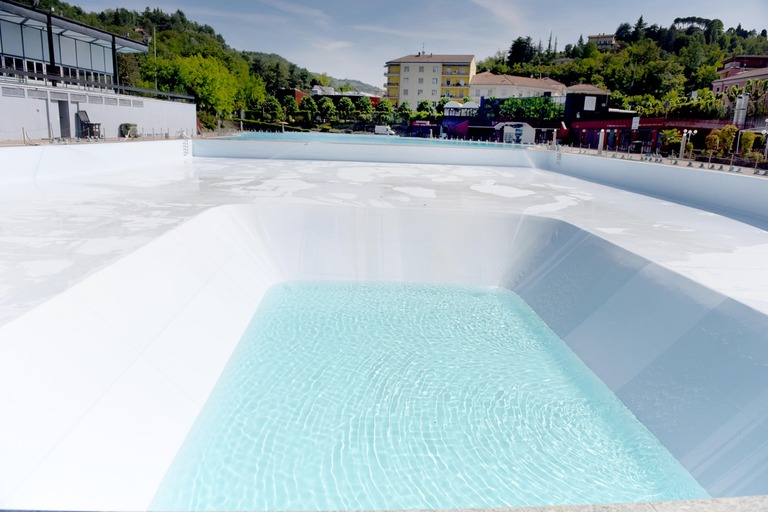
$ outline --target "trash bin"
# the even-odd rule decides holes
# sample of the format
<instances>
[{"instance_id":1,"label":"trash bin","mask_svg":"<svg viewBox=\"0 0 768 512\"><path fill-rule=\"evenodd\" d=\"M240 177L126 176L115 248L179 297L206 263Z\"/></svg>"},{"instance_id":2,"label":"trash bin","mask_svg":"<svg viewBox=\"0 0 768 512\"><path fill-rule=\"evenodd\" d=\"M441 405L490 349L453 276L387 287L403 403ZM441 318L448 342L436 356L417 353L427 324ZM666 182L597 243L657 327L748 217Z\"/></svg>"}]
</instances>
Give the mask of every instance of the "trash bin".
<instances>
[{"instance_id":1,"label":"trash bin","mask_svg":"<svg viewBox=\"0 0 768 512\"><path fill-rule=\"evenodd\" d=\"M122 123L119 127L119 132L121 137L128 138L137 138L137 125L133 123Z\"/></svg>"},{"instance_id":2,"label":"trash bin","mask_svg":"<svg viewBox=\"0 0 768 512\"><path fill-rule=\"evenodd\" d=\"M643 145L643 141L632 141L631 146L631 152L634 153L638 153L638 154L642 152Z\"/></svg>"}]
</instances>

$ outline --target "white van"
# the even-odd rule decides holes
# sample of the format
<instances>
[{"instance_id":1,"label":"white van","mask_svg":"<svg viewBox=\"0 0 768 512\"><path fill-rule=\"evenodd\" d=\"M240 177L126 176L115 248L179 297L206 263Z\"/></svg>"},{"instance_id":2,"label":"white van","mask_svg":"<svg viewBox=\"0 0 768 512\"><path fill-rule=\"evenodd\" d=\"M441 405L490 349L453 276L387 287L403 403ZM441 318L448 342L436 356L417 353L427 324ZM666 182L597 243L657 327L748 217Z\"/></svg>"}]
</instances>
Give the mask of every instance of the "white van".
<instances>
[{"instance_id":1,"label":"white van","mask_svg":"<svg viewBox=\"0 0 768 512\"><path fill-rule=\"evenodd\" d=\"M375 128L374 133L377 135L396 135L396 134L389 126L385 125L376 125Z\"/></svg>"}]
</instances>

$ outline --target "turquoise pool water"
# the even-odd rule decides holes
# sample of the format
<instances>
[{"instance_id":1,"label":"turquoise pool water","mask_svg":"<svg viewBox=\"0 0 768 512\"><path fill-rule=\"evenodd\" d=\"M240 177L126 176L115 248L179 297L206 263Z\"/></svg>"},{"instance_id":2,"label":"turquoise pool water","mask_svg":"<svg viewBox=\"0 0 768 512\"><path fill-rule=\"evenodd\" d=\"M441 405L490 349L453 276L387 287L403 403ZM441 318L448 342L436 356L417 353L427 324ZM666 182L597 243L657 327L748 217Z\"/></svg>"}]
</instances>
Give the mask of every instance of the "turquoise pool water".
<instances>
[{"instance_id":1,"label":"turquoise pool water","mask_svg":"<svg viewBox=\"0 0 768 512\"><path fill-rule=\"evenodd\" d=\"M704 490L519 297L506 289L394 284L302 282L281 284L269 290L167 474L150 508L160 510L347 510L465 508L671 500L708 497Z\"/></svg>"},{"instance_id":2,"label":"turquoise pool water","mask_svg":"<svg viewBox=\"0 0 768 512\"><path fill-rule=\"evenodd\" d=\"M505 144L489 142L428 138L359 134L328 133L316 132L247 132L236 136L226 138L247 140L312 142L348 143L409 145L428 146L441 146L482 147L502 149L518 149L525 146L516 144Z\"/></svg>"}]
</instances>

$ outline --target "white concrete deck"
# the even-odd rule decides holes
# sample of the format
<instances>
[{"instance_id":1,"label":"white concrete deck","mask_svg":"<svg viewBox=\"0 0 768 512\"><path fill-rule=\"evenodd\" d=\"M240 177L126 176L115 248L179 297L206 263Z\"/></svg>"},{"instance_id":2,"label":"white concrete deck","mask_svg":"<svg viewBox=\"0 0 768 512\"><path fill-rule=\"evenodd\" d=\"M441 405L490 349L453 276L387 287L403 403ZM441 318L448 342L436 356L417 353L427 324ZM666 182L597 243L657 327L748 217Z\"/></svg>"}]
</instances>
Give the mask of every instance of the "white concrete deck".
<instances>
[{"instance_id":1,"label":"white concrete deck","mask_svg":"<svg viewBox=\"0 0 768 512\"><path fill-rule=\"evenodd\" d=\"M768 307L768 232L752 223L530 167L619 169L618 162L577 155L529 152L513 166L380 163L354 161L386 150L359 147L335 160L300 160L191 157L185 140L142 144L4 149L0 177L0 389L4 393L0 422L0 508L38 508L136 510L145 507L267 286L285 279L399 279L508 286L522 295L714 495L760 494L768 477L768 350L764 328ZM736 179L750 195L768 191L764 178L656 167L652 172L699 173L701 180L686 182L693 191L704 184L723 194ZM441 159L456 160L467 151L442 148ZM301 158L299 147L276 150L286 158ZM686 415L702 424L680 425ZM697 352L690 370L680 367Z\"/></svg>"}]
</instances>

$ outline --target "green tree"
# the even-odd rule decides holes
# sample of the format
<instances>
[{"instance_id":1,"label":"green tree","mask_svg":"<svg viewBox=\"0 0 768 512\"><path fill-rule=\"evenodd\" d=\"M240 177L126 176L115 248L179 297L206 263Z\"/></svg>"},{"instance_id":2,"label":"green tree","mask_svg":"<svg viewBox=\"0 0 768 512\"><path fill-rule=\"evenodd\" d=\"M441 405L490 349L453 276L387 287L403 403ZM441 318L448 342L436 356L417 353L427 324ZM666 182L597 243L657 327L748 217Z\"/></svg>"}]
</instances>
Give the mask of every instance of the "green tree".
<instances>
[{"instance_id":1,"label":"green tree","mask_svg":"<svg viewBox=\"0 0 768 512\"><path fill-rule=\"evenodd\" d=\"M179 79L184 88L195 97L199 108L211 113L221 112L226 113L231 113L235 106L235 97L238 89L238 85L235 79L224 64L215 58L206 58L199 54L178 59Z\"/></svg>"},{"instance_id":2,"label":"green tree","mask_svg":"<svg viewBox=\"0 0 768 512\"><path fill-rule=\"evenodd\" d=\"M506 63L510 68L516 64L530 62L534 56L535 50L531 37L519 37L514 40L508 52Z\"/></svg>"},{"instance_id":3,"label":"green tree","mask_svg":"<svg viewBox=\"0 0 768 512\"><path fill-rule=\"evenodd\" d=\"M707 150L707 153L710 157L715 154L719 153L720 147L720 139L717 132L719 130L714 130L706 137L705 142Z\"/></svg>"},{"instance_id":4,"label":"green tree","mask_svg":"<svg viewBox=\"0 0 768 512\"><path fill-rule=\"evenodd\" d=\"M531 97L529 98L507 98L501 105L500 110L500 114L508 119L521 120L536 120L547 121L561 118L563 114L563 105L552 102L550 98L546 97Z\"/></svg>"},{"instance_id":5,"label":"green tree","mask_svg":"<svg viewBox=\"0 0 768 512\"><path fill-rule=\"evenodd\" d=\"M407 124L411 120L412 112L410 106L407 101L402 101L396 110L397 115L400 119L403 124Z\"/></svg>"},{"instance_id":6,"label":"green tree","mask_svg":"<svg viewBox=\"0 0 768 512\"><path fill-rule=\"evenodd\" d=\"M344 95L339 101L337 108L337 112L340 119L346 121L351 120L354 114L355 108L354 104L350 98Z\"/></svg>"},{"instance_id":7,"label":"green tree","mask_svg":"<svg viewBox=\"0 0 768 512\"><path fill-rule=\"evenodd\" d=\"M305 96L301 101L300 105L300 110L306 115L308 120L314 121L318 113L318 107L314 99L310 96Z\"/></svg>"},{"instance_id":8,"label":"green tree","mask_svg":"<svg viewBox=\"0 0 768 512\"><path fill-rule=\"evenodd\" d=\"M279 102L275 97L270 95L266 99L264 103L264 120L270 122L279 122L285 120L285 115L283 110Z\"/></svg>"},{"instance_id":9,"label":"green tree","mask_svg":"<svg viewBox=\"0 0 768 512\"><path fill-rule=\"evenodd\" d=\"M292 95L285 95L282 100L281 105L284 111L286 118L289 122L293 121L299 112L299 106L294 96Z\"/></svg>"},{"instance_id":10,"label":"green tree","mask_svg":"<svg viewBox=\"0 0 768 512\"><path fill-rule=\"evenodd\" d=\"M336 120L337 116L336 108L331 98L326 96L317 101L318 112L323 121L327 122Z\"/></svg>"},{"instance_id":11,"label":"green tree","mask_svg":"<svg viewBox=\"0 0 768 512\"><path fill-rule=\"evenodd\" d=\"M754 132L746 131L742 131L741 136L740 142L741 148L740 148L742 156L746 156L751 153L755 143L756 135Z\"/></svg>"},{"instance_id":12,"label":"green tree","mask_svg":"<svg viewBox=\"0 0 768 512\"><path fill-rule=\"evenodd\" d=\"M634 41L639 41L645 37L645 30L648 24L644 20L642 14L637 21L633 28L632 37Z\"/></svg>"},{"instance_id":13,"label":"green tree","mask_svg":"<svg viewBox=\"0 0 768 512\"><path fill-rule=\"evenodd\" d=\"M705 38L708 44L713 44L718 43L723 35L724 30L724 26L722 21L718 19L714 19L708 21L705 31Z\"/></svg>"},{"instance_id":14,"label":"green tree","mask_svg":"<svg viewBox=\"0 0 768 512\"><path fill-rule=\"evenodd\" d=\"M434 116L436 113L435 109L431 101L427 100L421 100L417 106L417 112L422 113L427 116Z\"/></svg>"},{"instance_id":15,"label":"green tree","mask_svg":"<svg viewBox=\"0 0 768 512\"><path fill-rule=\"evenodd\" d=\"M374 108L375 114L376 122L383 124L388 124L392 122L395 112L392 103L382 98L376 105L375 110Z\"/></svg>"},{"instance_id":16,"label":"green tree","mask_svg":"<svg viewBox=\"0 0 768 512\"><path fill-rule=\"evenodd\" d=\"M617 28L615 32L615 37L617 41L631 42L632 34L632 26L628 23L623 21Z\"/></svg>"},{"instance_id":17,"label":"green tree","mask_svg":"<svg viewBox=\"0 0 768 512\"><path fill-rule=\"evenodd\" d=\"M373 106L371 101L369 97L365 96L360 96L362 97L358 98L356 104L358 116L361 122L366 123L370 123L372 119L373 113Z\"/></svg>"},{"instance_id":18,"label":"green tree","mask_svg":"<svg viewBox=\"0 0 768 512\"><path fill-rule=\"evenodd\" d=\"M718 135L720 141L720 145L722 153L731 153L734 141L738 132L738 128L734 125L728 125L718 130Z\"/></svg>"},{"instance_id":19,"label":"green tree","mask_svg":"<svg viewBox=\"0 0 768 512\"><path fill-rule=\"evenodd\" d=\"M597 46L595 42L588 42L580 48L579 52L579 56L583 59L593 59L598 57L599 53Z\"/></svg>"}]
</instances>

